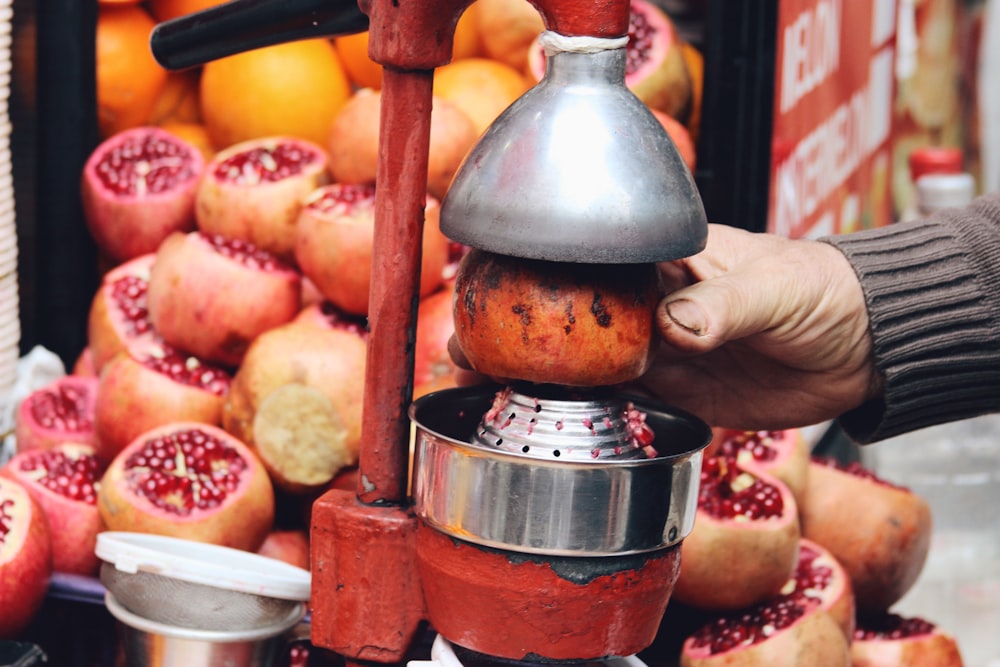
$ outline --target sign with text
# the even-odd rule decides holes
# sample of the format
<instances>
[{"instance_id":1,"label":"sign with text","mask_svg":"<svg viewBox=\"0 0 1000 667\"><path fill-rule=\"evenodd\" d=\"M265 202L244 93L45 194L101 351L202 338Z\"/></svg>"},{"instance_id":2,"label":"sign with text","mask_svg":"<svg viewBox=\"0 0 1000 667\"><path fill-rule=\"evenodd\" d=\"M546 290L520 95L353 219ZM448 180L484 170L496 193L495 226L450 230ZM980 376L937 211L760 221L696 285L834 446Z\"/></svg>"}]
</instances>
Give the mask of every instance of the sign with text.
<instances>
[{"instance_id":1,"label":"sign with text","mask_svg":"<svg viewBox=\"0 0 1000 667\"><path fill-rule=\"evenodd\" d=\"M780 0L779 14L768 231L790 237L811 237L888 224L893 216L890 178L894 88L894 54L896 23L896 0Z\"/></svg>"}]
</instances>

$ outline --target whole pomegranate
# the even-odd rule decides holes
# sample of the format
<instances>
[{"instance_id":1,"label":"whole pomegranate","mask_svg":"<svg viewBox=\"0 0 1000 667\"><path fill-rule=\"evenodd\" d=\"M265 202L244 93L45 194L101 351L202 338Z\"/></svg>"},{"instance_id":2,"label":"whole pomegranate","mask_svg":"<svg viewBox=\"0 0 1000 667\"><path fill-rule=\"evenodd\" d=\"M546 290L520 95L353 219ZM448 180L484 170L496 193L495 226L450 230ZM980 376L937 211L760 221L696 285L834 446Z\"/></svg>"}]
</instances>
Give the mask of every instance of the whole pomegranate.
<instances>
[{"instance_id":1,"label":"whole pomegranate","mask_svg":"<svg viewBox=\"0 0 1000 667\"><path fill-rule=\"evenodd\" d=\"M680 602L700 609L731 610L747 607L777 595L793 573L798 558L800 533L796 503L790 491L778 480L761 472L750 473L731 460L717 456L704 458L700 478L698 506L694 527L681 546L681 571L672 596Z\"/></svg>"},{"instance_id":2,"label":"whole pomegranate","mask_svg":"<svg viewBox=\"0 0 1000 667\"><path fill-rule=\"evenodd\" d=\"M73 442L90 445L95 445L94 408L98 387L98 380L94 377L67 376L53 381L25 397L18 407L15 417L15 434L17 451L36 449L50 449L60 442Z\"/></svg>"},{"instance_id":3,"label":"whole pomegranate","mask_svg":"<svg viewBox=\"0 0 1000 667\"><path fill-rule=\"evenodd\" d=\"M93 151L83 169L81 191L85 221L98 247L111 258L120 262L153 252L171 232L194 229L194 206L195 192L205 167L204 158L196 147L177 136L157 127L140 127L123 131L108 138Z\"/></svg>"},{"instance_id":4,"label":"whole pomegranate","mask_svg":"<svg viewBox=\"0 0 1000 667\"><path fill-rule=\"evenodd\" d=\"M301 529L276 529L269 532L263 543L257 551L258 554L277 559L298 567L308 570L310 561L310 545L308 531Z\"/></svg>"},{"instance_id":5,"label":"whole pomegranate","mask_svg":"<svg viewBox=\"0 0 1000 667\"><path fill-rule=\"evenodd\" d=\"M295 258L302 272L329 301L345 312L367 316L372 270L375 188L371 183L346 185L337 183L318 188L305 200L296 225ZM428 196L422 239L422 251L419 293L424 296L440 288L443 282L443 272L448 260L450 242L440 231L438 219L440 207L436 199Z\"/></svg>"},{"instance_id":6,"label":"whole pomegranate","mask_svg":"<svg viewBox=\"0 0 1000 667\"><path fill-rule=\"evenodd\" d=\"M907 489L890 484L856 463L842 465L831 459L815 459L810 463L809 482L800 508L803 535L828 549L846 569L852 579L859 613L885 612L912 587L921 572L929 551L932 524L930 510L926 501Z\"/></svg>"},{"instance_id":7,"label":"whole pomegranate","mask_svg":"<svg viewBox=\"0 0 1000 667\"><path fill-rule=\"evenodd\" d=\"M457 340L473 368L483 374L499 378L577 386L613 385L637 378L647 370L652 359L655 341L653 312L660 296L660 274L654 264L613 265L586 265L520 259L473 249L463 258L455 281L454 320Z\"/></svg>"},{"instance_id":8,"label":"whole pomegranate","mask_svg":"<svg viewBox=\"0 0 1000 667\"><path fill-rule=\"evenodd\" d=\"M147 298L148 284L151 268L155 259L155 253L149 253L119 265L104 275L97 291L92 300L88 318L88 346L94 369L98 373L108 361L118 353L131 345L145 345L158 339L149 316Z\"/></svg>"},{"instance_id":9,"label":"whole pomegranate","mask_svg":"<svg viewBox=\"0 0 1000 667\"><path fill-rule=\"evenodd\" d=\"M353 326L321 325L317 319L310 322L292 322L264 333L253 342L235 376L224 405L223 425L226 430L253 447L278 487L293 494L308 493L328 483L340 469L356 462L360 446L363 393L367 348L366 341Z\"/></svg>"},{"instance_id":10,"label":"whole pomegranate","mask_svg":"<svg viewBox=\"0 0 1000 667\"><path fill-rule=\"evenodd\" d=\"M245 241L194 232L173 234L161 244L151 271L147 296L150 318L157 332L170 344L205 360L232 366L238 365L252 340L262 333L294 318L301 308L301 277L298 271L271 254Z\"/></svg>"},{"instance_id":11,"label":"whole pomegranate","mask_svg":"<svg viewBox=\"0 0 1000 667\"><path fill-rule=\"evenodd\" d=\"M335 182L344 183L375 183L379 148L379 136L381 92L369 89L363 89L356 92L335 117L332 125L329 143L330 171ZM454 105L436 96L432 102L427 191L438 200L443 199L459 166L478 138L478 134L472 121Z\"/></svg>"},{"instance_id":12,"label":"whole pomegranate","mask_svg":"<svg viewBox=\"0 0 1000 667\"><path fill-rule=\"evenodd\" d=\"M207 166L197 192L195 208L198 228L205 233L245 241L288 262L294 261L295 225L304 198L315 189L329 181L328 161L325 149L303 139L288 137L268 137L240 142L219 152Z\"/></svg>"},{"instance_id":13,"label":"whole pomegranate","mask_svg":"<svg viewBox=\"0 0 1000 667\"><path fill-rule=\"evenodd\" d=\"M100 481L97 506L108 530L150 533L182 538L252 551L258 549L273 526L275 507L274 491L265 469L246 445L218 427L191 422L177 422L153 429L139 436L114 459Z\"/></svg>"},{"instance_id":14,"label":"whole pomegranate","mask_svg":"<svg viewBox=\"0 0 1000 667\"><path fill-rule=\"evenodd\" d=\"M191 421L216 425L221 424L222 406L233 377L228 369L209 363L165 345L151 345L145 350L122 351L106 365L99 381L94 416L97 439L96 451L98 458L107 464L136 437L152 428L177 421Z\"/></svg>"},{"instance_id":15,"label":"whole pomegranate","mask_svg":"<svg viewBox=\"0 0 1000 667\"><path fill-rule=\"evenodd\" d=\"M422 299L418 306L415 346L414 375L414 396L418 397L430 391L454 386L456 366L448 351L448 343L454 333L453 310L454 286L449 282L441 289Z\"/></svg>"},{"instance_id":16,"label":"whole pomegranate","mask_svg":"<svg viewBox=\"0 0 1000 667\"><path fill-rule=\"evenodd\" d=\"M38 503L46 517L50 528L54 571L89 576L96 575L99 561L95 553L97 535L104 527L96 505L98 480L104 471L90 446L62 442L50 450L28 450L14 455L0 470L0 476L20 482Z\"/></svg>"},{"instance_id":17,"label":"whole pomegranate","mask_svg":"<svg viewBox=\"0 0 1000 667\"><path fill-rule=\"evenodd\" d=\"M22 484L8 478L0 477L0 610L0 639L16 639L37 614L45 597L52 571L52 547L49 527L43 511Z\"/></svg>"},{"instance_id":18,"label":"whole pomegranate","mask_svg":"<svg viewBox=\"0 0 1000 667\"><path fill-rule=\"evenodd\" d=\"M920 618L908 618L895 614L888 613L861 617L851 643L851 667L962 667L963 661L956 639L932 623Z\"/></svg>"}]
</instances>

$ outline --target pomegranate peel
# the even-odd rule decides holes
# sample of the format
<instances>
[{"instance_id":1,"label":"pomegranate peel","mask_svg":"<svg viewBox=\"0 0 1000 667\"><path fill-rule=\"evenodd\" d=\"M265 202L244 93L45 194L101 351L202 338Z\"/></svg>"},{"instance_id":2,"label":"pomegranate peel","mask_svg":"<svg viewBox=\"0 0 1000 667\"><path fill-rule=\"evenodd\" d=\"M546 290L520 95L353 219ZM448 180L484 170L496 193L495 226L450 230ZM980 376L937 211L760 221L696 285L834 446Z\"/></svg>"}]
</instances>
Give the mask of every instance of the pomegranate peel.
<instances>
[{"instance_id":1,"label":"pomegranate peel","mask_svg":"<svg viewBox=\"0 0 1000 667\"><path fill-rule=\"evenodd\" d=\"M98 500L100 514L109 530L158 534L254 551L262 544L274 521L275 504L274 491L266 471L253 452L241 441L217 427L191 422L177 422L153 429L139 436L116 456L101 479Z\"/></svg>"},{"instance_id":2,"label":"pomegranate peel","mask_svg":"<svg viewBox=\"0 0 1000 667\"><path fill-rule=\"evenodd\" d=\"M205 168L204 158L197 148L183 139L157 127L141 127L123 131L106 139L92 152L84 166L81 185L82 203L86 224L98 247L111 258L120 262L153 252L171 232L193 229L195 192Z\"/></svg>"},{"instance_id":3,"label":"pomegranate peel","mask_svg":"<svg viewBox=\"0 0 1000 667\"><path fill-rule=\"evenodd\" d=\"M740 468L736 463L721 457L710 457L703 460L698 505L694 527L681 545L681 571L673 592L673 598L684 604L701 609L732 610L750 606L779 594L793 573L798 558L800 531L796 503L791 493L780 481L761 472L750 473Z\"/></svg>"},{"instance_id":4,"label":"pomegranate peel","mask_svg":"<svg viewBox=\"0 0 1000 667\"><path fill-rule=\"evenodd\" d=\"M38 612L44 600L53 568L50 529L42 508L21 483L5 477L0 477L0 608L3 612L0 616L0 639L16 639L30 623Z\"/></svg>"},{"instance_id":5,"label":"pomegranate peel","mask_svg":"<svg viewBox=\"0 0 1000 667\"><path fill-rule=\"evenodd\" d=\"M156 329L169 344L205 360L235 367L241 362L248 346L261 333L292 320L301 309L301 276L297 271L273 255L243 241L194 232L186 234L177 233L167 238L159 248L150 275L148 293L149 315Z\"/></svg>"},{"instance_id":6,"label":"pomegranate peel","mask_svg":"<svg viewBox=\"0 0 1000 667\"><path fill-rule=\"evenodd\" d=\"M329 182L328 158L325 149L301 138L277 136L243 141L220 151L206 167L196 195L195 212L198 227L202 232L245 241L290 263L294 261L295 227L302 200L316 188Z\"/></svg>"},{"instance_id":7,"label":"pomegranate peel","mask_svg":"<svg viewBox=\"0 0 1000 667\"><path fill-rule=\"evenodd\" d=\"M263 543L256 552L261 555L277 559L306 570L310 568L310 544L308 531L301 529L275 529L268 534Z\"/></svg>"},{"instance_id":8,"label":"pomegranate peel","mask_svg":"<svg viewBox=\"0 0 1000 667\"><path fill-rule=\"evenodd\" d=\"M514 258L474 249L463 258L455 281L454 320L456 339L473 369L491 377L575 386L613 385L637 378L650 367L655 345L653 312L660 297L660 276L654 264L620 265L582 265Z\"/></svg>"},{"instance_id":9,"label":"pomegranate peel","mask_svg":"<svg viewBox=\"0 0 1000 667\"><path fill-rule=\"evenodd\" d=\"M929 551L932 523L930 508L924 500L910 490L892 485L855 464L839 467L834 461L814 459L810 462L809 481L800 509L803 535L829 550L850 575L859 613L885 612L912 587L921 572Z\"/></svg>"},{"instance_id":10,"label":"pomegranate peel","mask_svg":"<svg viewBox=\"0 0 1000 667\"><path fill-rule=\"evenodd\" d=\"M104 471L90 446L63 442L49 450L29 450L15 454L0 470L0 475L21 483L40 506L49 524L52 549L52 564L54 571L89 576L96 574L99 561L94 551L98 533L104 528L96 504L98 480Z\"/></svg>"},{"instance_id":11,"label":"pomegranate peel","mask_svg":"<svg viewBox=\"0 0 1000 667\"><path fill-rule=\"evenodd\" d=\"M17 452L35 449L50 449L61 442L73 442L89 445L95 445L94 408L98 387L98 378L85 376L67 376L55 380L43 387L32 392L22 400L15 415L15 435Z\"/></svg>"},{"instance_id":12,"label":"pomegranate peel","mask_svg":"<svg viewBox=\"0 0 1000 667\"><path fill-rule=\"evenodd\" d=\"M107 464L135 438L152 428L176 421L190 421L217 425L221 424L222 406L232 378L229 370L178 351L166 345L153 345L143 350L124 351L107 363L100 377L94 411L95 430L97 435L96 455Z\"/></svg>"},{"instance_id":13,"label":"pomegranate peel","mask_svg":"<svg viewBox=\"0 0 1000 667\"><path fill-rule=\"evenodd\" d=\"M962 667L963 660L955 638L928 621L918 618L905 618L895 614L885 614L872 617L861 617L851 645L851 667Z\"/></svg>"}]
</instances>

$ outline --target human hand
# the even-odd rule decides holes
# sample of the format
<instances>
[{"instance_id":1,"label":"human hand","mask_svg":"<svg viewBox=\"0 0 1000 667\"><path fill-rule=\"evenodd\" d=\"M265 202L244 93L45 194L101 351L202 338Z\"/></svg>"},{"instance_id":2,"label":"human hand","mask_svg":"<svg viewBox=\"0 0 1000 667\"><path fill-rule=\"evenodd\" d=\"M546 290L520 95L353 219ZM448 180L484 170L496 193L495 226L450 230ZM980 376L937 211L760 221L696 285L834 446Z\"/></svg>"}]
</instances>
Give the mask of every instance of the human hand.
<instances>
[{"instance_id":1,"label":"human hand","mask_svg":"<svg viewBox=\"0 0 1000 667\"><path fill-rule=\"evenodd\" d=\"M723 225L710 225L706 249L693 257L662 265L669 293L659 304L656 317L662 341L651 369L635 384L662 402L692 412L713 426L746 429L779 429L818 423L838 416L880 393L881 382L873 364L867 312L861 287L851 265L835 247L821 242L789 239L766 234L755 234Z\"/></svg>"}]
</instances>

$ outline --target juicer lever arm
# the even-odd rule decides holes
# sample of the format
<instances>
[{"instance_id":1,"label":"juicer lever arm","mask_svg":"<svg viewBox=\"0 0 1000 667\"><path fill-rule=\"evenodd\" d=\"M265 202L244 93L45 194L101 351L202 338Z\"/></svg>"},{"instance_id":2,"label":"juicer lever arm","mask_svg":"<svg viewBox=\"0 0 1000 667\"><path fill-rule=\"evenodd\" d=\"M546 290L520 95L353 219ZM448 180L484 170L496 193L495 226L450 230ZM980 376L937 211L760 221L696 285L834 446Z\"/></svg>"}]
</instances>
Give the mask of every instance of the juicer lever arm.
<instances>
[{"instance_id":1,"label":"juicer lever arm","mask_svg":"<svg viewBox=\"0 0 1000 667\"><path fill-rule=\"evenodd\" d=\"M202 65L207 62L253 49L309 38L330 37L361 32L368 29L368 18L355 0L233 0L216 6L158 24L151 33L150 44L153 56L166 69L179 70Z\"/></svg>"}]
</instances>

